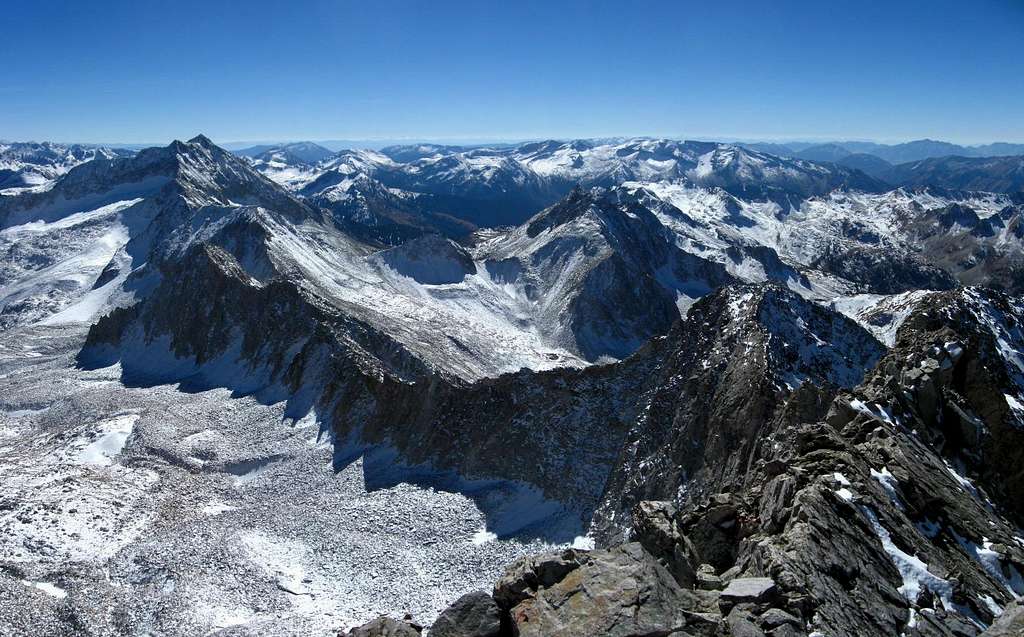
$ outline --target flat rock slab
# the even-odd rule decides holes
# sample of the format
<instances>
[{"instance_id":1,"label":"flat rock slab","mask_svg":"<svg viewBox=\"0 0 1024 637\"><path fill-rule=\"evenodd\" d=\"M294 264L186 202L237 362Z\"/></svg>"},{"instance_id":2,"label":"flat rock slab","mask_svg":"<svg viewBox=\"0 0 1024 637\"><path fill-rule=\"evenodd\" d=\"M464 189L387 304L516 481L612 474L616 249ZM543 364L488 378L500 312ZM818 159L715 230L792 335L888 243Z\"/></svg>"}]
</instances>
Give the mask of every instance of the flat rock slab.
<instances>
[{"instance_id":1,"label":"flat rock slab","mask_svg":"<svg viewBox=\"0 0 1024 637\"><path fill-rule=\"evenodd\" d=\"M768 601L778 594L777 584L770 578L758 577L732 579L722 592L720 598L720 603L732 605L740 603L758 603Z\"/></svg>"}]
</instances>

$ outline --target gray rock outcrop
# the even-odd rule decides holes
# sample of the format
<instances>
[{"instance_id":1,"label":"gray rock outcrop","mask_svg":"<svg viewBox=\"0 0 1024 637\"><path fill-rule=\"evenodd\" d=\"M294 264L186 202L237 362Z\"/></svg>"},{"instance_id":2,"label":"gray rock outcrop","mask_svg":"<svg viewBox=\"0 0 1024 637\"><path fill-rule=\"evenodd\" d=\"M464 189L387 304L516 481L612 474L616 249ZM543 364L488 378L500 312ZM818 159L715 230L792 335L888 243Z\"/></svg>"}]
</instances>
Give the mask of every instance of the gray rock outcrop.
<instances>
[{"instance_id":1,"label":"gray rock outcrop","mask_svg":"<svg viewBox=\"0 0 1024 637\"><path fill-rule=\"evenodd\" d=\"M561 554L551 554L523 560L513 565L495 587L494 598L509 615L517 634L523 637L556 635L575 636L607 635L611 637L682 633L710 634L709 630L717 625L707 601L694 592L681 588L670 574L638 543L629 543L606 550L586 552L569 550Z\"/></svg>"},{"instance_id":2,"label":"gray rock outcrop","mask_svg":"<svg viewBox=\"0 0 1024 637\"><path fill-rule=\"evenodd\" d=\"M483 591L475 591L462 596L440 614L431 627L429 633L430 637L499 637L502 633L501 611L492 597Z\"/></svg>"},{"instance_id":3,"label":"gray rock outcrop","mask_svg":"<svg viewBox=\"0 0 1024 637\"><path fill-rule=\"evenodd\" d=\"M349 631L342 637L418 637L421 633L421 629L413 624L387 617L380 617Z\"/></svg>"}]
</instances>

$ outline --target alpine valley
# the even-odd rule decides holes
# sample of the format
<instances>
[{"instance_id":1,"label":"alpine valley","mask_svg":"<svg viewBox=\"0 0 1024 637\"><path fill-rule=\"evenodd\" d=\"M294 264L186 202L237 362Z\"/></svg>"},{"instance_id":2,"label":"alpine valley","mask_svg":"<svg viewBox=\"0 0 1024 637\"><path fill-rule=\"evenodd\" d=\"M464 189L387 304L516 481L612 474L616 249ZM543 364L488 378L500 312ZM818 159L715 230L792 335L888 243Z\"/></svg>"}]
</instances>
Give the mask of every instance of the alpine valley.
<instances>
[{"instance_id":1,"label":"alpine valley","mask_svg":"<svg viewBox=\"0 0 1024 637\"><path fill-rule=\"evenodd\" d=\"M229 152L202 136L137 151L48 143L0 143L0 635L308 635L472 637L713 637L989 637L1024 634L1024 172L1024 149L1004 144L969 148L925 140L908 144L743 145L661 139L561 140L485 146L412 145L333 151L313 143L270 145Z\"/></svg>"}]
</instances>

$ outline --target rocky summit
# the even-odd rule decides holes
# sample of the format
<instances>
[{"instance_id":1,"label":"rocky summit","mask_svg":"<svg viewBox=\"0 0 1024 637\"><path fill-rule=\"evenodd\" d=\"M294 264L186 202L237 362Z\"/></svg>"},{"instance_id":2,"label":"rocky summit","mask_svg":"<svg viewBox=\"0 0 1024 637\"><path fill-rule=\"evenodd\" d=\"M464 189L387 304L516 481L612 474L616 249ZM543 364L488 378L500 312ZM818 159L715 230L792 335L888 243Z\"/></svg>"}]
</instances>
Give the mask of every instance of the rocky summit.
<instances>
[{"instance_id":1,"label":"rocky summit","mask_svg":"<svg viewBox=\"0 0 1024 637\"><path fill-rule=\"evenodd\" d=\"M283 635L480 637L575 636L969 637L1024 634L1024 203L1007 174L1013 160L941 162L868 175L837 145L805 151L667 139L565 140L482 146L409 145L337 151L312 143L263 145L232 153L202 136L136 151L52 144L0 144L10 168L0 202L0 635ZM925 178L949 163L997 173L935 184Z\"/></svg>"}]
</instances>

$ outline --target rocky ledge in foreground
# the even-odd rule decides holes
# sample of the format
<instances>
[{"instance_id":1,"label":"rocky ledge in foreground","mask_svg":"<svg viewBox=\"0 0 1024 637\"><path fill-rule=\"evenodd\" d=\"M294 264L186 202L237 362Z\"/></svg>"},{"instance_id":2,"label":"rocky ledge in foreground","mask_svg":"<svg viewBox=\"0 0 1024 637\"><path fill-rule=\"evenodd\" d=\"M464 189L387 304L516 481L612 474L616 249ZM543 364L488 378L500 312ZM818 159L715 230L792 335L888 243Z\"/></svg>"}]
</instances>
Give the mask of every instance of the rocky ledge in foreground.
<instances>
[{"instance_id":1,"label":"rocky ledge in foreground","mask_svg":"<svg viewBox=\"0 0 1024 637\"><path fill-rule=\"evenodd\" d=\"M524 558L512 564L490 594L478 592L465 595L443 612L429 631L429 637L590 637L598 635L614 637L686 636L701 637L811 637L861 635L956 636L1004 637L1024 634L1024 609L1012 600L986 631L955 575L946 588L931 570L942 572L942 564L927 564L924 573L911 574L913 557L900 567L905 586L892 589L884 562L863 554L866 536L840 528L802 531L810 538L795 532L792 546L800 555L778 557L778 562L743 560L723 571L702 559L720 560L733 531L757 522L734 506L734 501L723 493L698 515L682 515L668 502L644 502L635 509L635 541L600 550L567 549ZM380 618L340 636L345 637L415 637L423 628L408 621ZM814 577L847 579L851 589L836 592ZM755 552L769 547L773 540L753 534L747 543ZM1019 555L1003 564L1002 557L991 563L1011 572L1021 568ZM916 576L919 588L913 604L900 597ZM794 570L801 565L820 570L800 576L784 569L789 558ZM825 524L834 518L828 511L806 511L799 514L820 513ZM808 495L811 506L829 505ZM883 541L882 551L888 551L891 539ZM955 611L947 612L942 603L951 603ZM866 601L874 611L873 616L862 606ZM850 553L823 552L847 549ZM837 573L842 564L849 572Z\"/></svg>"}]
</instances>

